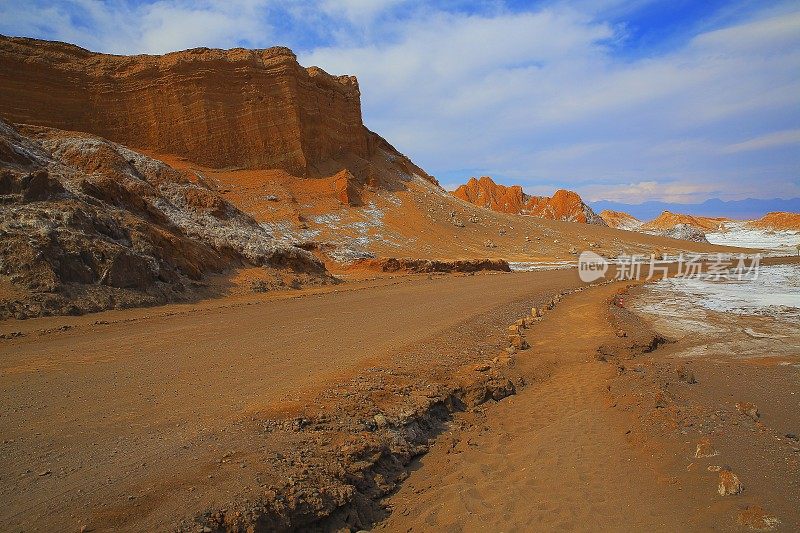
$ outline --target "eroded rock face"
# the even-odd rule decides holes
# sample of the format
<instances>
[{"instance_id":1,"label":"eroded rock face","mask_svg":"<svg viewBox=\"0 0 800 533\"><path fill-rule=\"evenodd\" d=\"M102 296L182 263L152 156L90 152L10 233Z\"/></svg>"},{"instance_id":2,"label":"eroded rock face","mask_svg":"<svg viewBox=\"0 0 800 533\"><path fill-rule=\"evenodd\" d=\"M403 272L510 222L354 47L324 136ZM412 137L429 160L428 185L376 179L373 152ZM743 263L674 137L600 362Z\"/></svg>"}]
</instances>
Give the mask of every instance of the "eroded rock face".
<instances>
[{"instance_id":1,"label":"eroded rock face","mask_svg":"<svg viewBox=\"0 0 800 533\"><path fill-rule=\"evenodd\" d=\"M0 316L28 317L44 314L78 313L111 307L159 303L183 297L192 281L242 264L289 269L313 278L324 279L328 276L322 264L307 252L291 246L277 245L270 234L256 222L210 190L189 181L185 175L163 163L106 140L86 134L32 126L14 127L0 120L0 274L22 295L0 302Z\"/></svg>"},{"instance_id":2,"label":"eroded rock face","mask_svg":"<svg viewBox=\"0 0 800 533\"><path fill-rule=\"evenodd\" d=\"M467 184L459 186L452 194L456 197L479 206L496 211L514 214L521 214L527 197L519 185L507 187L497 184L488 176L478 178L470 178Z\"/></svg>"},{"instance_id":3,"label":"eroded rock face","mask_svg":"<svg viewBox=\"0 0 800 533\"><path fill-rule=\"evenodd\" d=\"M457 188L453 193L456 197L479 206L506 213L527 215L549 219L600 225L607 225L589 206L585 204L577 193L565 190L558 190L552 197L540 196L531 196L524 193L521 186L516 185L508 187L497 184L488 176L484 176L478 179L471 177L468 183Z\"/></svg>"},{"instance_id":4,"label":"eroded rock face","mask_svg":"<svg viewBox=\"0 0 800 533\"><path fill-rule=\"evenodd\" d=\"M195 162L212 167L281 168L299 176L316 173L317 167L345 152L367 159L370 148L367 130L362 125L358 82L353 76L332 76L319 69L301 67L290 49L278 47L261 50L216 50L201 48L162 55L118 56L98 54L68 44L4 37L0 39L0 113L8 121L90 132L126 145L184 156Z\"/></svg>"},{"instance_id":5,"label":"eroded rock face","mask_svg":"<svg viewBox=\"0 0 800 533\"><path fill-rule=\"evenodd\" d=\"M161 55L120 56L94 53L71 44L0 36L0 117L10 122L88 132L133 148L180 156L209 168L281 169L297 177L328 177L345 170L351 175L350 188L379 182L373 160L385 158L385 152L397 160L395 165L434 182L436 181L362 124L359 85L354 76L333 76L316 67L300 67L292 50L282 47L255 50L239 49L224 50L200 48ZM343 196L347 201L354 194L345 190Z\"/></svg>"}]
</instances>

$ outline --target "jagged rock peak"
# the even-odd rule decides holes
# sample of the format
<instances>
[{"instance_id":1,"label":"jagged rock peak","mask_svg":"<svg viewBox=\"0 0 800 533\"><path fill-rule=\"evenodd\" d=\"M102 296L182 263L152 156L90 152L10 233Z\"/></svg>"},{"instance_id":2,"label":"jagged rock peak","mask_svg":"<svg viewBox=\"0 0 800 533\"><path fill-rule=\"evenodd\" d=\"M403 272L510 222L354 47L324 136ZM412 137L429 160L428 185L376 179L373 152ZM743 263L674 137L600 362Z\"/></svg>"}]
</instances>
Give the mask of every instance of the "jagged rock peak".
<instances>
[{"instance_id":1,"label":"jagged rock peak","mask_svg":"<svg viewBox=\"0 0 800 533\"><path fill-rule=\"evenodd\" d=\"M540 196L532 196L525 193L520 185L506 186L495 183L491 177L483 176L478 179L470 178L466 184L458 187L453 193L456 197L479 206L506 213L528 215L542 218L600 225L606 225L604 221L585 203L577 193L563 189L556 191L552 197Z\"/></svg>"}]
</instances>

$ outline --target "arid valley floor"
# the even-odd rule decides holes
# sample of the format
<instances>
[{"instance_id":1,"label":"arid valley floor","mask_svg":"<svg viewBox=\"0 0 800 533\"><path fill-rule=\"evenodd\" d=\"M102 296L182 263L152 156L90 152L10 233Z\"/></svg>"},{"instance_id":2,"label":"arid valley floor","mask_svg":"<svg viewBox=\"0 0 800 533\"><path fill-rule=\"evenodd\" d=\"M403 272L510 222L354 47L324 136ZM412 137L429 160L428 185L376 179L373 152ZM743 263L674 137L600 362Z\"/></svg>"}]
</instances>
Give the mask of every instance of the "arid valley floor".
<instances>
[{"instance_id":1,"label":"arid valley floor","mask_svg":"<svg viewBox=\"0 0 800 533\"><path fill-rule=\"evenodd\" d=\"M597 214L572 190L536 197L481 176L452 192L362 123L358 80L301 66L290 49L197 49L160 55L101 55L66 43L0 35L0 531L119 531L242 532L279 531L800 531L800 258L794 255L800 232L800 213L774 212L750 221L666 212L648 223L614 210ZM695 254L707 274L722 253L761 265L758 279L702 281L676 275L684 257ZM653 277L615 276L633 254L665 267ZM584 253L604 261L606 276L582 282L577 266Z\"/></svg>"}]
</instances>

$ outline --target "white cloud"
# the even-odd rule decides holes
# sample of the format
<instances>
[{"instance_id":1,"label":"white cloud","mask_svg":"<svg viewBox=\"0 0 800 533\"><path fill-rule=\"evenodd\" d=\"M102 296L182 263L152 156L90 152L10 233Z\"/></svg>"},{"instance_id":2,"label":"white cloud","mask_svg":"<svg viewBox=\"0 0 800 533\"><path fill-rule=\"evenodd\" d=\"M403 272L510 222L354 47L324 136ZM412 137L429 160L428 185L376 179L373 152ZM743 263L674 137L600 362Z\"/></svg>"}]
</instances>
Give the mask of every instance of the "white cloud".
<instances>
[{"instance_id":1,"label":"white cloud","mask_svg":"<svg viewBox=\"0 0 800 533\"><path fill-rule=\"evenodd\" d=\"M789 130L774 132L724 147L723 151L727 153L733 153L754 150L759 150L800 144L800 129Z\"/></svg>"},{"instance_id":2,"label":"white cloud","mask_svg":"<svg viewBox=\"0 0 800 533\"><path fill-rule=\"evenodd\" d=\"M159 52L196 46L292 46L306 65L316 64L335 74L348 73L360 77L365 122L430 171L452 182L463 179L455 169L477 169L541 193L544 187L568 186L597 198L608 197L704 199L704 195L720 194L728 199L747 196L784 196L797 189L800 155L790 150L765 150L796 145L800 120L800 8L793 0L762 3L735 1L709 19L708 28L692 27L668 48L637 55L626 54L629 29L618 21L658 0L547 0L524 12L513 12L500 0L463 10L458 0L441 3L421 0L200 0L161 0L149 3L38 0L27 4L0 1L0 32L60 39L108 52Z\"/></svg>"},{"instance_id":3,"label":"white cloud","mask_svg":"<svg viewBox=\"0 0 800 533\"><path fill-rule=\"evenodd\" d=\"M663 183L663 188L631 187L631 198L674 198L702 200L704 194L717 193L729 198L748 195L786 196L797 176L799 155L768 161L761 157L720 158L723 147L745 136L760 137L800 122L800 12L757 13L741 23L699 34L671 52L639 59L619 58L610 44L620 37L621 29L556 2L544 10L519 16L501 12L478 15L451 13L406 20L388 32L399 37L388 42L319 47L300 58L336 72L355 72L361 80L366 122L434 173L455 168L478 168L533 189L540 182L555 182L598 195L618 195L631 183ZM746 184L755 178L771 187L754 190Z\"/></svg>"}]
</instances>

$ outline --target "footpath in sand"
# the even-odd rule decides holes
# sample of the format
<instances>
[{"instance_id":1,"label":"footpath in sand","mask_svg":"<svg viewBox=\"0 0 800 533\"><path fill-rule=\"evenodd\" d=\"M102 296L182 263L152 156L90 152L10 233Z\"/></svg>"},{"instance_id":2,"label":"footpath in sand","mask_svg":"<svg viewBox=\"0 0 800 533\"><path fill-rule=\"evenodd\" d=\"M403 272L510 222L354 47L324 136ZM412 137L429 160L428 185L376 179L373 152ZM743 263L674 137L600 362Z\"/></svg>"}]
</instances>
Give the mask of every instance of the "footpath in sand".
<instances>
[{"instance_id":1,"label":"footpath in sand","mask_svg":"<svg viewBox=\"0 0 800 533\"><path fill-rule=\"evenodd\" d=\"M681 526L671 492L659 483L656 474L626 439L626 424L609 404L607 382L617 372L614 366L596 360L597 349L613 332L608 302L620 287L613 285L572 295L533 328L527 338L532 348L518 357L517 368L532 384L519 394L474 415L475 419L441 437L389 503L394 512L379 528L391 531L440 531L623 530L678 531Z\"/></svg>"},{"instance_id":2,"label":"footpath in sand","mask_svg":"<svg viewBox=\"0 0 800 533\"><path fill-rule=\"evenodd\" d=\"M795 531L800 524L798 451L794 413L773 420L769 415L781 413L766 393L757 398L768 413L765 425L743 399L752 399L751 391L772 388L772 395L788 402L796 401L796 377L775 378L778 369L752 367L748 373L737 371L733 384L725 369L711 370L712 364L671 357L681 346L658 335L638 316L625 309L625 286L620 283L570 295L526 333L531 349L520 353L514 369L529 384L516 395L456 416L454 423L419 461L402 487L385 502L393 511L376 529L390 531L649 531L768 530Z\"/></svg>"}]
</instances>

